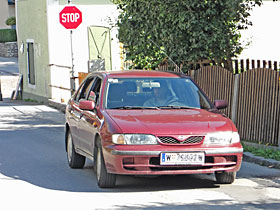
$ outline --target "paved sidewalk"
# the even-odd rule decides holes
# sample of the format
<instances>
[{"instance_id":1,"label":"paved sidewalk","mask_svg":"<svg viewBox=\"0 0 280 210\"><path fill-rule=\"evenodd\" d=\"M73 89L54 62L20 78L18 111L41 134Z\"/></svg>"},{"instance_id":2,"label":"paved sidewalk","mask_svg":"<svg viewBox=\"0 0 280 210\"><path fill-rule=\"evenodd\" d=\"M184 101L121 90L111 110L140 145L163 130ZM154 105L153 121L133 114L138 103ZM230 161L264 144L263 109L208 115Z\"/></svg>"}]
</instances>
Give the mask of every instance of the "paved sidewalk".
<instances>
[{"instance_id":1,"label":"paved sidewalk","mask_svg":"<svg viewBox=\"0 0 280 210\"><path fill-rule=\"evenodd\" d=\"M16 88L19 76L18 61L18 59L13 57L5 58L7 57L0 57L0 85L1 85L0 89L1 91L0 92L4 101L8 100L10 99L13 92Z\"/></svg>"},{"instance_id":2,"label":"paved sidewalk","mask_svg":"<svg viewBox=\"0 0 280 210\"><path fill-rule=\"evenodd\" d=\"M8 115L13 116L13 113L20 113L22 114L22 118L24 123L20 125L22 126L21 127L27 126L25 127L39 126L40 128L40 123L38 124L33 124L34 119L47 121L52 122L59 124L64 125L65 121L65 117L64 113L63 113L58 110L53 108L46 105L41 104L32 102L28 102L20 100L16 100L10 101L6 100L8 101L0 101L0 113ZM8 120L11 120L10 124L7 120L7 119L2 122L0 120L0 125L5 127L5 129L12 129L13 125L15 127L19 126L19 124L15 122L13 118L9 118ZM32 116L32 119L27 117Z\"/></svg>"},{"instance_id":3,"label":"paved sidewalk","mask_svg":"<svg viewBox=\"0 0 280 210\"><path fill-rule=\"evenodd\" d=\"M18 64L18 58L10 57L8 58L4 57L0 57L0 75L17 75L19 73Z\"/></svg>"}]
</instances>

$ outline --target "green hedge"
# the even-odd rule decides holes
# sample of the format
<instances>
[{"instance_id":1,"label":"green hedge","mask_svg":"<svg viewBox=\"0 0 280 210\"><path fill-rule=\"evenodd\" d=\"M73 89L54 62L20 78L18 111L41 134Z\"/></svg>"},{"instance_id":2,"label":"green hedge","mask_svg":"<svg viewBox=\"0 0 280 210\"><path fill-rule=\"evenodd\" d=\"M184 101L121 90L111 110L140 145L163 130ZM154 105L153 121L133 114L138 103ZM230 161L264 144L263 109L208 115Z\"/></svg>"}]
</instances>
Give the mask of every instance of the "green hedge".
<instances>
[{"instance_id":1,"label":"green hedge","mask_svg":"<svg viewBox=\"0 0 280 210\"><path fill-rule=\"evenodd\" d=\"M8 42L12 42L17 41L17 39L16 30L14 29L0 29L0 43Z\"/></svg>"}]
</instances>

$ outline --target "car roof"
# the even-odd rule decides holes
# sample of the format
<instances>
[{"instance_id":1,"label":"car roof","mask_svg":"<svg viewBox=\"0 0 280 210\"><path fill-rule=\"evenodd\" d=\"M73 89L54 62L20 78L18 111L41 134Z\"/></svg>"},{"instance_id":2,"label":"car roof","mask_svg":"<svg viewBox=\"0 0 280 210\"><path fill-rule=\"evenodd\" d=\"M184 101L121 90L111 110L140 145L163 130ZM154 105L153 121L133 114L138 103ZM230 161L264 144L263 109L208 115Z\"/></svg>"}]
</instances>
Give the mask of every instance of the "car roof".
<instances>
[{"instance_id":1,"label":"car roof","mask_svg":"<svg viewBox=\"0 0 280 210\"><path fill-rule=\"evenodd\" d=\"M110 78L114 78L116 77L120 78L141 77L171 77L176 78L180 77L185 74L183 74L178 72L166 72L154 70L124 70L120 71L106 71L96 72L94 73L99 73L106 77Z\"/></svg>"}]
</instances>

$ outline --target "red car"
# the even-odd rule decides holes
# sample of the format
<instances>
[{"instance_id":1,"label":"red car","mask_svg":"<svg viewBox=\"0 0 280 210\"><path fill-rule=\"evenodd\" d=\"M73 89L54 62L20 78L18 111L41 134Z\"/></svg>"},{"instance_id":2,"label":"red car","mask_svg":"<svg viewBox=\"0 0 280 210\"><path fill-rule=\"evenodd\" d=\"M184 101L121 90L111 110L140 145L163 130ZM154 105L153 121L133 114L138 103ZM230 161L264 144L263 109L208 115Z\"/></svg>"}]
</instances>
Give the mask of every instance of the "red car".
<instances>
[{"instance_id":1,"label":"red car","mask_svg":"<svg viewBox=\"0 0 280 210\"><path fill-rule=\"evenodd\" d=\"M114 72L96 72L89 74L69 101L66 110L65 141L68 161L70 168L83 168L86 158L93 160L94 166L99 187L115 187L117 174L130 175L161 175L214 173L218 183L229 184L233 182L241 165L243 152L238 132L231 120L217 110L228 107L224 100L216 100L213 105L200 88L187 75L170 72L150 71L128 71Z\"/></svg>"}]
</instances>

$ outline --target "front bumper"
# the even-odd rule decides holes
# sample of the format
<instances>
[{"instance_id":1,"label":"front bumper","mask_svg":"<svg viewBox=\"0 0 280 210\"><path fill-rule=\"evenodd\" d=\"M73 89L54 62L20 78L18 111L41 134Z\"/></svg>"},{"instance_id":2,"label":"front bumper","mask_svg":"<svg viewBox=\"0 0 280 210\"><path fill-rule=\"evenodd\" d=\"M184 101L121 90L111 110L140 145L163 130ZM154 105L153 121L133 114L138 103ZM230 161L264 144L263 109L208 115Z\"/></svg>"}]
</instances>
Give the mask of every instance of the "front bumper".
<instances>
[{"instance_id":1,"label":"front bumper","mask_svg":"<svg viewBox=\"0 0 280 210\"><path fill-rule=\"evenodd\" d=\"M104 153L106 157L105 158L106 166L109 173L119 174L136 175L152 175L185 174L213 173L217 171L234 172L239 170L241 165L243 153L243 147L228 147L226 148L207 148L193 149L181 151L143 151L139 150L135 151L107 148ZM205 153L205 160L204 164L200 165L174 165L168 166L164 165L160 165L160 154L163 152L201 152L201 151Z\"/></svg>"}]
</instances>

